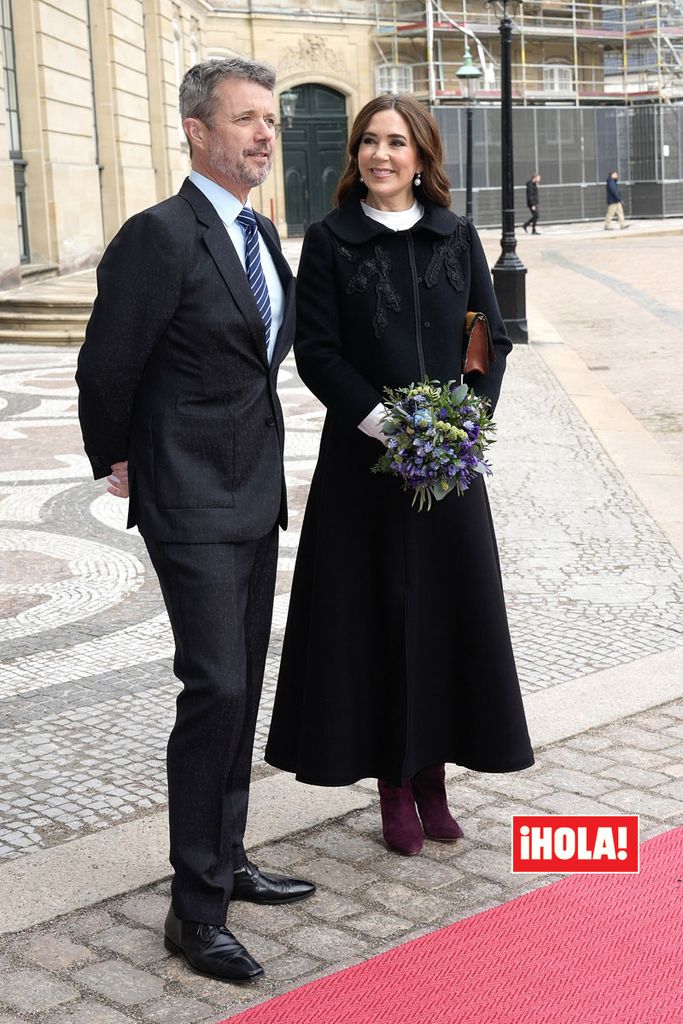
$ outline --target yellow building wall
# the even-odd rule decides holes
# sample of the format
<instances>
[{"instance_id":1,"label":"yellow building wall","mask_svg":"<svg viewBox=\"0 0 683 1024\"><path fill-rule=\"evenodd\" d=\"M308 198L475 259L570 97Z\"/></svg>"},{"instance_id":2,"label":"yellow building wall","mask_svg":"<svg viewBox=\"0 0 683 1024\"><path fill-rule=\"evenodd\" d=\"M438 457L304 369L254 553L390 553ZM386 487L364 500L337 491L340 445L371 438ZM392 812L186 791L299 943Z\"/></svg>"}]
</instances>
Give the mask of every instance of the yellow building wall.
<instances>
[{"instance_id":1,"label":"yellow building wall","mask_svg":"<svg viewBox=\"0 0 683 1024\"><path fill-rule=\"evenodd\" d=\"M244 55L273 64L278 72L278 93L294 86L318 82L344 94L350 121L374 92L374 65L377 58L366 0L268 0L236 0L229 11L214 12L205 0L31 0L13 0L13 20L26 191L28 229L32 264L56 265L63 273L96 263L104 247L128 217L176 192L191 167L178 113L178 87L183 74L193 63L211 56ZM17 283L20 268L13 172L7 146L0 146L0 288ZM278 142L273 174L252 196L256 208L273 217L282 234L286 234L282 148ZM0 92L0 138L7 136L4 98Z\"/></svg>"},{"instance_id":2,"label":"yellow building wall","mask_svg":"<svg viewBox=\"0 0 683 1024\"><path fill-rule=\"evenodd\" d=\"M367 20L352 22L346 25L324 23L300 16L286 20L255 14L249 19L239 15L208 18L205 36L206 56L230 56L240 53L271 64L277 69L276 101L279 107L279 95L292 87L312 83L319 83L340 92L346 97L349 126L359 110L374 94L374 60L371 37L371 24ZM263 185L252 192L252 201L255 208L273 219L282 235L286 237L287 227L285 205L282 145L279 141L272 173Z\"/></svg>"}]
</instances>

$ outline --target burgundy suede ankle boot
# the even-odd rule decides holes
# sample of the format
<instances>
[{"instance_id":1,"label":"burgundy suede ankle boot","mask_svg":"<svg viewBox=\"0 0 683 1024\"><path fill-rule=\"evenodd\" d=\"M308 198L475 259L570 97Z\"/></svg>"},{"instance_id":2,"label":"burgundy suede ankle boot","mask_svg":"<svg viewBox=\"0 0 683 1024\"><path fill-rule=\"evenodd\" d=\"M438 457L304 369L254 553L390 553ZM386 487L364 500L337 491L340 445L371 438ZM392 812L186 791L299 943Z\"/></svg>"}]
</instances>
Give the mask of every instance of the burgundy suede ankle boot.
<instances>
[{"instance_id":1,"label":"burgundy suede ankle boot","mask_svg":"<svg viewBox=\"0 0 683 1024\"><path fill-rule=\"evenodd\" d=\"M417 813L410 780L399 787L391 785L379 779L378 781L381 809L382 825L384 838L389 847L403 855L417 855L424 845L424 833Z\"/></svg>"},{"instance_id":2,"label":"burgundy suede ankle boot","mask_svg":"<svg viewBox=\"0 0 683 1024\"><path fill-rule=\"evenodd\" d=\"M462 829L449 811L445 786L445 769L443 764L422 769L412 780L412 789L426 836L431 839L446 842L453 842L464 836Z\"/></svg>"}]
</instances>

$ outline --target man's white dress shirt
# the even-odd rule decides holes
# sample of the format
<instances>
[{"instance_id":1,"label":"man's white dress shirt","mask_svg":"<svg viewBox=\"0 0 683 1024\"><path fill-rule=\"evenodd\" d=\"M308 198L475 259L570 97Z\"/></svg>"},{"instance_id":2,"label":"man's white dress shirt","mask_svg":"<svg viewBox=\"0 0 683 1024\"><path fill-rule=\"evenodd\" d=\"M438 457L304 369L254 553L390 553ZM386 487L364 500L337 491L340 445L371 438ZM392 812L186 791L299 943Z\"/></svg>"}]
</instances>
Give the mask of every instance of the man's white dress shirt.
<instances>
[{"instance_id":1,"label":"man's white dress shirt","mask_svg":"<svg viewBox=\"0 0 683 1024\"><path fill-rule=\"evenodd\" d=\"M244 232L236 220L244 205L231 193L212 180L193 170L189 175L189 179L206 197L213 206L225 227L246 274L245 243ZM283 320L285 294L278 273L271 255L259 231L259 253L269 295L272 319L267 349L268 362L271 362L275 341Z\"/></svg>"}]
</instances>

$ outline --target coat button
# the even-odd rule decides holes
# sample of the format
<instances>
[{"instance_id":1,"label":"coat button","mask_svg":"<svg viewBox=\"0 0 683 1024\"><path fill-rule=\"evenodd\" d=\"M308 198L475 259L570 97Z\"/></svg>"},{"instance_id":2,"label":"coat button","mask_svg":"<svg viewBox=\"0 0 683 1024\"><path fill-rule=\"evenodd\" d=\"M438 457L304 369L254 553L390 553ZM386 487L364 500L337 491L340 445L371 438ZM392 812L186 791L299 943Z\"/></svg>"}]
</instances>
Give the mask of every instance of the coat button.
<instances>
[{"instance_id":1,"label":"coat button","mask_svg":"<svg viewBox=\"0 0 683 1024\"><path fill-rule=\"evenodd\" d=\"M427 328L428 328L431 326L430 321L425 321L424 323L424 327Z\"/></svg>"},{"instance_id":2,"label":"coat button","mask_svg":"<svg viewBox=\"0 0 683 1024\"><path fill-rule=\"evenodd\" d=\"M275 418L271 416L268 416L265 420L265 425L269 427L271 427L275 425Z\"/></svg>"}]
</instances>

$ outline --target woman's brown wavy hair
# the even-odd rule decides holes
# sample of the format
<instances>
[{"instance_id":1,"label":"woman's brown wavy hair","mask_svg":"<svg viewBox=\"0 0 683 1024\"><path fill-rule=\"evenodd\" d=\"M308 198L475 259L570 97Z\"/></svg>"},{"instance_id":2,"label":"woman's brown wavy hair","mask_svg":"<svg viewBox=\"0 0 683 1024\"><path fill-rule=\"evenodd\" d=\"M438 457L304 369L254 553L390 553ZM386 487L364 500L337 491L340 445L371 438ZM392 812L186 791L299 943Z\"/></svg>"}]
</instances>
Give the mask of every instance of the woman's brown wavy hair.
<instances>
[{"instance_id":1,"label":"woman's brown wavy hair","mask_svg":"<svg viewBox=\"0 0 683 1024\"><path fill-rule=\"evenodd\" d=\"M449 183L443 167L443 148L437 124L428 109L410 95L383 94L368 102L358 114L352 127L348 145L348 164L338 184L335 196L335 205L339 206L347 198L365 199L368 189L360 180L357 157L362 138L372 118L376 113L387 110L396 110L404 119L410 127L422 161L421 186L414 189L417 198L426 197L438 205L448 208L450 204Z\"/></svg>"}]
</instances>

